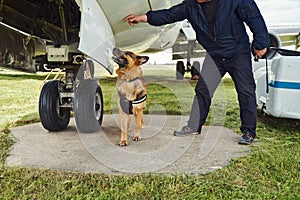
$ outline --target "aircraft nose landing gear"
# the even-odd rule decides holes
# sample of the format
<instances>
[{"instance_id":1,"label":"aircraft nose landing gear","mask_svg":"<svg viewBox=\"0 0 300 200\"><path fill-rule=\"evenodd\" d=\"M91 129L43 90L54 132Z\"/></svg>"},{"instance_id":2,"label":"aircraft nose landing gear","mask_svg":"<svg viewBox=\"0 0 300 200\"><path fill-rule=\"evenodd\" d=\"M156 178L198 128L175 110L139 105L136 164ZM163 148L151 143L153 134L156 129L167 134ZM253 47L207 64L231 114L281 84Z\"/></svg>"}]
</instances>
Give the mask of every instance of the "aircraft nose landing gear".
<instances>
[{"instance_id":1,"label":"aircraft nose landing gear","mask_svg":"<svg viewBox=\"0 0 300 200\"><path fill-rule=\"evenodd\" d=\"M64 68L66 74L64 79L65 83L61 80L53 80L45 83L40 94L39 105L39 113L41 122L44 128L50 131L59 131L64 129L69 125L71 111L74 111L76 126L80 132L94 132L99 130L101 126L103 118L103 97L101 88L97 80L92 79L94 71L92 61L84 61L79 70L79 65L61 65L60 68Z\"/></svg>"},{"instance_id":2,"label":"aircraft nose landing gear","mask_svg":"<svg viewBox=\"0 0 300 200\"><path fill-rule=\"evenodd\" d=\"M178 61L176 65L176 79L178 80L182 80L184 77L185 72L191 72L191 79L194 80L198 80L200 75L200 62L198 61L194 61L192 67L189 61L187 63L186 70L183 61Z\"/></svg>"}]
</instances>

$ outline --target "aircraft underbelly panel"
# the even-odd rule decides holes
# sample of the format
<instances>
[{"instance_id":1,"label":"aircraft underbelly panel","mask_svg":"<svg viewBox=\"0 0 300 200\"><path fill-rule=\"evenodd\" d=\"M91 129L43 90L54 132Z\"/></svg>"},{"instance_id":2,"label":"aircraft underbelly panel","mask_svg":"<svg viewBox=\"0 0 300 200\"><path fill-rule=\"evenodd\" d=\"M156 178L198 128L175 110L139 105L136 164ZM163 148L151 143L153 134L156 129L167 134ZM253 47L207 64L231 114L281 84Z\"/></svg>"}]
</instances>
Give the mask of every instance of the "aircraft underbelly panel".
<instances>
[{"instance_id":1,"label":"aircraft underbelly panel","mask_svg":"<svg viewBox=\"0 0 300 200\"><path fill-rule=\"evenodd\" d=\"M111 55L112 55L111 51L115 45L114 40L113 33L111 29L110 25L105 16L97 1L82 0L82 6L81 11L82 9L81 21L80 34L79 50L95 60L101 64L112 74L113 72Z\"/></svg>"},{"instance_id":2,"label":"aircraft underbelly panel","mask_svg":"<svg viewBox=\"0 0 300 200\"><path fill-rule=\"evenodd\" d=\"M130 14L143 14L151 9L155 10L163 8L168 8L180 2L180 0L132 0L128 1L120 0L113 0L109 1L103 0L97 0L107 18L111 26L115 39L116 46L120 48L127 49L138 52L144 51L151 48L160 49L156 47L164 47L164 44L171 44L173 41L160 41L161 36L164 35L165 36L168 32L170 35L169 29L175 26L173 25L161 26L157 27L151 26L146 23L141 23L133 27L129 25L123 21L124 17Z\"/></svg>"}]
</instances>

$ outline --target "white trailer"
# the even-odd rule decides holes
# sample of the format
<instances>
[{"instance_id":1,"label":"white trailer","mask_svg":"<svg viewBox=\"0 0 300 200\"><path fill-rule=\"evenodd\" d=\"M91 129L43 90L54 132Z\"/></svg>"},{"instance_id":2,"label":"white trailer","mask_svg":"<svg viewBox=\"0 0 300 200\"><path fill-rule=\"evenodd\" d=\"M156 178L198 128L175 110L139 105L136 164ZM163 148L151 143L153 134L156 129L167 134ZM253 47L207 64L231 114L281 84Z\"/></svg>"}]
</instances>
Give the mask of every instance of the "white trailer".
<instances>
[{"instance_id":1,"label":"white trailer","mask_svg":"<svg viewBox=\"0 0 300 200\"><path fill-rule=\"evenodd\" d=\"M300 52L296 51L276 49L285 56L279 56L273 59L266 62L262 60L255 64L253 69L256 82L257 103L259 107L261 107L264 112L275 117L300 119ZM267 66L263 63L269 63Z\"/></svg>"}]
</instances>

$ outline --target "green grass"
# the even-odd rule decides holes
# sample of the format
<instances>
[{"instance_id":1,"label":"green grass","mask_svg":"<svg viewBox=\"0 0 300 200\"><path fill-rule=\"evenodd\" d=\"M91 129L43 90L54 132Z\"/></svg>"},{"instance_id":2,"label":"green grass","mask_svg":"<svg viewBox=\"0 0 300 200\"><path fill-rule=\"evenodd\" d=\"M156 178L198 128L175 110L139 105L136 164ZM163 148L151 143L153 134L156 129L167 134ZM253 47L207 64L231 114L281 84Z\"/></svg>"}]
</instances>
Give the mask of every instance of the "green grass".
<instances>
[{"instance_id":1,"label":"green grass","mask_svg":"<svg viewBox=\"0 0 300 200\"><path fill-rule=\"evenodd\" d=\"M9 129L15 126L38 121L37 105L39 93L39 87L46 74L32 75L28 74L0 71L0 112L1 116L0 121L0 145L1 149L0 182L0 199L300 199L300 120L281 119L263 115L259 112L257 129L259 142L252 146L250 155L232 160L229 166L208 174L196 176L152 174L130 175L109 175L94 173L81 173L43 169L8 167L4 167L4 162L14 141ZM150 78L148 89L147 112L174 114L188 114L192 102L194 82L182 81L165 81L161 80L155 81ZM214 97L212 109L217 115L226 97L225 121L223 125L239 133L239 112L236 94L234 89L233 82L226 78ZM114 91L115 78L104 78L100 80L104 96L106 114L113 112ZM208 124L214 123L213 116L209 116Z\"/></svg>"}]
</instances>

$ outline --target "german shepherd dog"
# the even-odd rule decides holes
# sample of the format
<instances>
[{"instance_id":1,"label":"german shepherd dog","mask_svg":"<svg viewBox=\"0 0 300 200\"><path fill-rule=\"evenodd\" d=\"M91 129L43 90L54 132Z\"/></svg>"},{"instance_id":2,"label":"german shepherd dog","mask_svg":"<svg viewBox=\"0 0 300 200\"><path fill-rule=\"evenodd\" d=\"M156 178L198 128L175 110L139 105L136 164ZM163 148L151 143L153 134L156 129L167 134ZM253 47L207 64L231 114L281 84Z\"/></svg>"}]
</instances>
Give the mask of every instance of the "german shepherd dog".
<instances>
[{"instance_id":1,"label":"german shepherd dog","mask_svg":"<svg viewBox=\"0 0 300 200\"><path fill-rule=\"evenodd\" d=\"M124 146L128 145L127 138L127 130L129 129L131 121L130 118L131 113L135 118L135 124L133 141L137 141L141 140L140 131L144 124L143 110L146 106L147 90L147 86L143 79L142 74L142 70L140 66L148 61L149 57L136 55L135 53L128 51L123 51L117 48L113 48L113 55L112 59L120 66L116 71L117 75L118 75L116 83L118 107L121 125L121 139L119 145Z\"/></svg>"}]
</instances>

